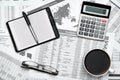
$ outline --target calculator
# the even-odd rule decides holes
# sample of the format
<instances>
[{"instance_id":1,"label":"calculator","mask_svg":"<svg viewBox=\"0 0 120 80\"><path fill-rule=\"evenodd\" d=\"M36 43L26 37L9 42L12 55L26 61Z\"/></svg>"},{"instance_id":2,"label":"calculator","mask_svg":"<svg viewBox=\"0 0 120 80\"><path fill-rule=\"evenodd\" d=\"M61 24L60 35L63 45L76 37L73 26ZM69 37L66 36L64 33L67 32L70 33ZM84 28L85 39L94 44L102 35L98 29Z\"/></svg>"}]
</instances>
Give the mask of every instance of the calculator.
<instances>
[{"instance_id":1,"label":"calculator","mask_svg":"<svg viewBox=\"0 0 120 80\"><path fill-rule=\"evenodd\" d=\"M100 4L91 2L83 1L82 7L81 10L79 19L79 23L77 31L77 35L81 37L83 37L91 39L100 40L104 40L106 32L106 30L110 14L111 8L111 6L107 5Z\"/></svg>"}]
</instances>

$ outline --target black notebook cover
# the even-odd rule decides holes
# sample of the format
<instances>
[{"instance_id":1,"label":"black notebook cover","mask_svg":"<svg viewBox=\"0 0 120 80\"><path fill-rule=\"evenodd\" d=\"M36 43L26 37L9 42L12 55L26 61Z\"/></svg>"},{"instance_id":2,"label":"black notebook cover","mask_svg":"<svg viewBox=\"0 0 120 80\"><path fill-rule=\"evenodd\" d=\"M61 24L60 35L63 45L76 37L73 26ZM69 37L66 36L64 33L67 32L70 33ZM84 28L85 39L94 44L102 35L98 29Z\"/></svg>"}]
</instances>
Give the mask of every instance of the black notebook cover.
<instances>
[{"instance_id":1,"label":"black notebook cover","mask_svg":"<svg viewBox=\"0 0 120 80\"><path fill-rule=\"evenodd\" d=\"M56 25L53 17L49 8L47 6L47 8L37 11L34 12L26 16L29 18L29 19L31 23L31 25L38 39L38 43L37 44L33 36L35 35L32 35L28 25L27 24L24 18L25 17L21 17L8 21L6 24L11 38L16 51L17 52L19 52L33 47L39 45L50 41L55 39L59 38L59 33L56 27Z\"/></svg>"}]
</instances>

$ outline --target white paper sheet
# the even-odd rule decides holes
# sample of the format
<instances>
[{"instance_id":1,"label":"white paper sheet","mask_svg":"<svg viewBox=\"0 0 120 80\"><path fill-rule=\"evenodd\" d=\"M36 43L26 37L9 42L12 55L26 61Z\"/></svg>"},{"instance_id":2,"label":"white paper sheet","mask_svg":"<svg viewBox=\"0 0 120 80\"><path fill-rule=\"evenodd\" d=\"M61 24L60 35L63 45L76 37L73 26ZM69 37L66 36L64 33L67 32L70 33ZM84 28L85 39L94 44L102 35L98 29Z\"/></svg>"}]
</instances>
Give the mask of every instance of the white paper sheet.
<instances>
[{"instance_id":1,"label":"white paper sheet","mask_svg":"<svg viewBox=\"0 0 120 80\"><path fill-rule=\"evenodd\" d=\"M22 10L32 5L32 4L36 5L35 4L33 0L14 0L16 1L10 0L0 0L0 51L4 51L5 52L9 55L15 58L23 60L21 58L15 57L17 56L15 55L20 56L24 59L29 58L30 60L33 56L34 55L31 55L35 53L35 49L34 48L31 50L23 51L19 53L16 53L13 46L12 42L10 38L10 34L9 36L8 31L6 26L6 22L9 20L15 19L16 18L22 16ZM41 2L43 0L36 0L36 1L40 2L39 1ZM44 0L47 1L49 0ZM50 0L49 1L50 3Z\"/></svg>"},{"instance_id":2,"label":"white paper sheet","mask_svg":"<svg viewBox=\"0 0 120 80\"><path fill-rule=\"evenodd\" d=\"M0 16L0 20L1 18L0 23L1 23L0 26L0 51L6 52L7 54L11 56L16 58L15 54L16 55L20 55L25 58L26 56L27 58L27 54L24 52L26 51L24 51L20 53L16 53L13 47L12 40L11 42L10 35L9 36L8 32L6 25L6 22L9 20L13 19L17 17L19 17L23 14L21 12L23 8L27 7L28 6L30 5L26 3L30 0L25 1L23 0L12 1L10 0L3 0L1 1L0 2L0 14L1 12ZM30 53L29 56L31 55Z\"/></svg>"},{"instance_id":3,"label":"white paper sheet","mask_svg":"<svg viewBox=\"0 0 120 80\"><path fill-rule=\"evenodd\" d=\"M40 72L27 69L22 68L20 67L22 62L15 59L9 56L5 53L4 52L0 52L0 80L78 80L78 79L63 77L55 76L47 74Z\"/></svg>"},{"instance_id":4,"label":"white paper sheet","mask_svg":"<svg viewBox=\"0 0 120 80\"><path fill-rule=\"evenodd\" d=\"M59 71L59 76L63 76L73 78L86 80L90 79L91 80L98 80L100 79L91 76L84 70L82 62L83 59L85 54L89 53L87 52L93 49L102 49L106 47L107 45L107 41L103 42L104 41L95 41L82 38L76 36L76 32L67 30L59 30L59 31L61 35L60 39L58 39L49 43L44 44L39 47L37 47L36 56L35 60L37 60L35 61L41 64L50 65L55 68Z\"/></svg>"},{"instance_id":5,"label":"white paper sheet","mask_svg":"<svg viewBox=\"0 0 120 80\"><path fill-rule=\"evenodd\" d=\"M43 73L31 70L30 72L29 70L29 73L27 77L26 76L25 80L80 80L82 79L78 79L66 77L57 76L49 75L45 73Z\"/></svg>"},{"instance_id":6,"label":"white paper sheet","mask_svg":"<svg viewBox=\"0 0 120 80\"><path fill-rule=\"evenodd\" d=\"M21 61L19 61L11 57L5 53L4 52L0 52L0 80L23 80L26 75L27 74L29 74L27 72L29 71L20 67L21 63Z\"/></svg>"},{"instance_id":7,"label":"white paper sheet","mask_svg":"<svg viewBox=\"0 0 120 80\"><path fill-rule=\"evenodd\" d=\"M1 0L0 7L0 13L1 11L0 17L1 15L0 22L0 50L5 52L13 57L14 57L18 59L24 59L29 56L30 54L31 56L32 54L31 59L38 62L42 64L48 64L56 68L60 71L59 76L60 77L65 77L74 79L93 80L106 80L111 79L109 80L113 79L109 77L109 75L103 77L105 78L96 78L91 76L87 74L82 65L82 61L83 57L89 50L97 48L102 49L108 47L106 46L107 40L104 44L104 42L94 41L76 37L76 33L75 31L77 27L76 26L78 21L79 20L75 17L80 14L79 13L75 16L69 16L69 18L74 18L71 20L75 21L74 17L76 18L76 22L73 26L64 24L68 26L60 26L61 29L64 29L60 31L61 35L60 39L57 40L47 44L41 45L43 46L36 47L32 49L19 53L15 53L8 33L5 26L5 22L16 17L21 16L21 11L26 7L30 6L35 1L31 0L24 0L18 1L20 0L15 1L7 0ZM112 7L112 11L110 19L110 23L108 26L108 32L114 32L114 31L119 23L119 15L120 13L118 8L114 7L114 4ZM37 80L41 78L38 78L33 76L32 80ZM108 51L112 53L113 53L112 50ZM22 57L17 57L14 55L20 56ZM111 5L113 5L110 3L106 3ZM116 67L117 71L118 70L117 65ZM75 10L71 11L69 12L75 12L73 11ZM78 1L76 0L75 0L76 3ZM118 41L119 43L119 39L117 39ZM83 1L79 2L81 3ZM111 47L109 48L110 50L111 48ZM119 52L114 52L117 53ZM25 79L28 80L30 79ZM74 7L73 9L75 9ZM74 25L75 27L73 27ZM29 53L29 55L27 54ZM116 64L116 62L114 63ZM119 77L118 79L120 79ZM79 1L81 0L78 0ZM29 2L30 1L32 2ZM65 30L66 29L68 30ZM71 31L72 30L74 31Z\"/></svg>"},{"instance_id":8,"label":"white paper sheet","mask_svg":"<svg viewBox=\"0 0 120 80\"><path fill-rule=\"evenodd\" d=\"M120 0L109 0L118 7L120 8Z\"/></svg>"}]
</instances>

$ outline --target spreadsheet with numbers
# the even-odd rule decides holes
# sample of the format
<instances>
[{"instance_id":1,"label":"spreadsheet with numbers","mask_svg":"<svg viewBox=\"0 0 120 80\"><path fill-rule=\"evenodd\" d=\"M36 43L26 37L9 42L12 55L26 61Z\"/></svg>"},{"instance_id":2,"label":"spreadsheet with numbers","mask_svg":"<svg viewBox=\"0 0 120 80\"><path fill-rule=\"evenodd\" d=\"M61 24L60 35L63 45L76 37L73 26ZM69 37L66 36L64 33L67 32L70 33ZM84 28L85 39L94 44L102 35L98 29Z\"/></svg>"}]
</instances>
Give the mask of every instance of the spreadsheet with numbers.
<instances>
[{"instance_id":1,"label":"spreadsheet with numbers","mask_svg":"<svg viewBox=\"0 0 120 80\"><path fill-rule=\"evenodd\" d=\"M29 3L26 2L32 1L33 3L33 0L16 0L14 5L13 2L15 1L11 0L0 0L1 1L2 1L0 5L0 17L1 15L0 22L0 50L5 52L9 55L15 57L14 54L16 54L24 58L27 57L31 59L33 59L39 62L39 63L50 64L55 67L61 70L59 75L61 76L65 76L77 78L83 78L79 76L85 76L86 80L89 78L92 80L97 80L93 77L88 76L90 75L83 75L87 73L85 72L80 70L80 63L78 64L73 63L73 61L76 62L80 59L81 59L79 54L78 54L81 50L82 52L80 53L86 53L86 50L82 48L89 48L90 49L91 47L94 48L94 45L91 44L99 44L96 42L90 41L83 39L78 39L77 37L73 37L65 35L66 33L62 30L61 34L62 33L63 33L61 39L50 43L48 47L48 44L44 45L42 45L43 47L38 48L35 52L41 54L34 54L34 53L33 49L26 51L20 53L12 53L12 51L14 52L14 50L11 44L11 42L8 34L4 23L8 20L11 19L12 19L21 15L20 12L25 8L29 6L34 3L27 4ZM119 48L118 50L117 47L119 47L120 42L120 37L118 36L120 31L119 32L119 28L120 22L119 23L120 18L119 14L120 14L119 8L118 8L114 5L111 2L106 3L112 5L112 11L110 19L110 24L108 24L108 29L107 31L111 33L114 32L115 34L115 41L118 46L114 46L114 49L111 49L111 52L115 54L113 56L114 64L118 64L120 63L118 55L120 54ZM98 79L100 80L103 80L120 79L120 77L118 76L108 76L110 75L106 76L102 79ZM116 70L116 74L120 74L118 70L119 70L118 67L120 66L114 66ZM72 46L73 53L69 51L70 52L66 52L69 46L70 50ZM74 31L76 30L76 26L72 27L69 27L71 31L72 30L74 29ZM86 47L82 45L86 45L88 44L93 45L90 47L88 46ZM70 65L72 64L75 66L67 66L65 65L66 63ZM79 50L78 48L78 51L76 47L75 45L76 45L82 49ZM95 2L99 2L103 1L104 3L104 0L98 0ZM64 28L69 29L63 26L60 26L61 28L66 29ZM74 33L70 35L75 35L75 32L71 32ZM76 57L74 51L76 51ZM66 69L71 69L73 70L68 70ZM66 32L69 34L69 31ZM48 54L51 53L52 53L53 51L53 54ZM17 4L15 3L19 3L19 5ZM47 50L48 52L47 54L46 51ZM7 51L11 51L10 53ZM44 55L41 53L45 53ZM73 55L70 57L68 56ZM92 0L91 0L89 1L94 1ZM69 18L71 18L70 15ZM73 16L72 16L73 18L75 17ZM96 46L101 46L99 45L98 45ZM61 50L56 50L59 49ZM81 71L82 73L79 72ZM48 49L49 47L49 51ZM29 55L28 54L29 51ZM28 56L30 55L30 57ZM116 57L117 55L117 59ZM118 30L115 30L116 29ZM51 47L52 46L54 47ZM58 54L55 54L56 53ZM42 57L44 58L41 58Z\"/></svg>"}]
</instances>

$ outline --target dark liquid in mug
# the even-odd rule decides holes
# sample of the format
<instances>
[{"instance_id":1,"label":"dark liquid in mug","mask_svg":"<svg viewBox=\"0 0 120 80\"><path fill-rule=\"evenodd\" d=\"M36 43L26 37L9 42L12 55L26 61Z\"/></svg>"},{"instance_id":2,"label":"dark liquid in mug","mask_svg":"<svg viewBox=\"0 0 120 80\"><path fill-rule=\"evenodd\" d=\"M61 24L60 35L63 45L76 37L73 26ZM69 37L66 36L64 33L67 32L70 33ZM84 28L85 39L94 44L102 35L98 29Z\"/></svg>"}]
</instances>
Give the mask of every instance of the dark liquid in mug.
<instances>
[{"instance_id":1,"label":"dark liquid in mug","mask_svg":"<svg viewBox=\"0 0 120 80\"><path fill-rule=\"evenodd\" d=\"M95 75L99 75L103 74L109 69L110 65L110 59L107 53L101 50L97 49L91 51L86 55L84 63L86 68L88 72Z\"/></svg>"}]
</instances>

